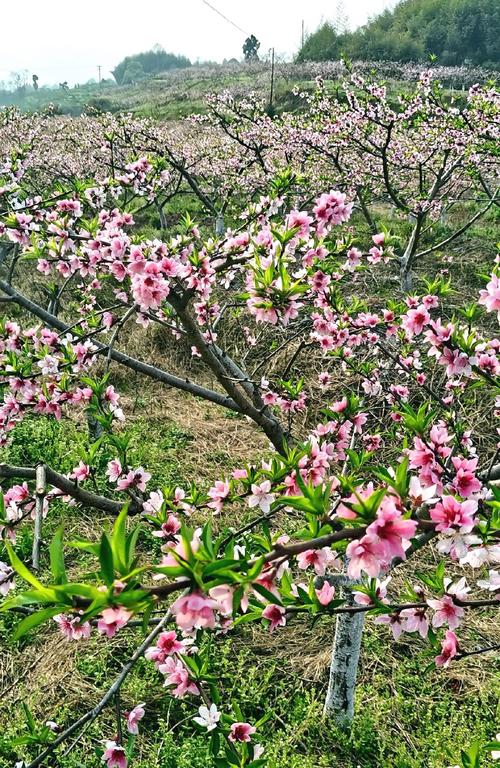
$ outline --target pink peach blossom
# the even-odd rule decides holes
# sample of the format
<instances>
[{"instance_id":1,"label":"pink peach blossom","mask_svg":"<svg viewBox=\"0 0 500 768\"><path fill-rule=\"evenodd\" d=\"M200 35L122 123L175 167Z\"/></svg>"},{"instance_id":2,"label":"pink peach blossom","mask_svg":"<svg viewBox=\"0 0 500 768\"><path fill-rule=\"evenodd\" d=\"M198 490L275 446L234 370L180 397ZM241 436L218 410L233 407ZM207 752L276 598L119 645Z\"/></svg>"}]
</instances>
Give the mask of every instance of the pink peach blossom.
<instances>
[{"instance_id":1,"label":"pink peach blossom","mask_svg":"<svg viewBox=\"0 0 500 768\"><path fill-rule=\"evenodd\" d=\"M171 606L171 610L176 619L176 622L180 629L188 632L194 629L208 628L215 629L215 615L214 611L218 606L217 602L197 590L187 595L179 597Z\"/></svg>"},{"instance_id":2,"label":"pink peach blossom","mask_svg":"<svg viewBox=\"0 0 500 768\"><path fill-rule=\"evenodd\" d=\"M98 621L97 626L99 632L106 635L109 638L113 637L117 630L118 630L126 625L132 616L131 612L122 607L115 608L107 608L102 611L101 617Z\"/></svg>"},{"instance_id":3,"label":"pink peach blossom","mask_svg":"<svg viewBox=\"0 0 500 768\"><path fill-rule=\"evenodd\" d=\"M137 704L126 716L127 728L128 732L136 736L139 732L138 724L145 714L144 704Z\"/></svg>"},{"instance_id":4,"label":"pink peach blossom","mask_svg":"<svg viewBox=\"0 0 500 768\"><path fill-rule=\"evenodd\" d=\"M277 627L286 625L286 613L284 608L275 604L269 604L262 613L262 616L270 622L269 628L271 632Z\"/></svg>"},{"instance_id":5,"label":"pink peach blossom","mask_svg":"<svg viewBox=\"0 0 500 768\"><path fill-rule=\"evenodd\" d=\"M114 741L106 741L105 745L106 748L102 756L102 761L106 762L107 768L127 768L127 759L125 749Z\"/></svg>"},{"instance_id":6,"label":"pink peach blossom","mask_svg":"<svg viewBox=\"0 0 500 768\"><path fill-rule=\"evenodd\" d=\"M228 737L230 741L235 742L251 742L251 736L256 732L256 728L247 723L241 722L237 722L232 724L230 728L230 732Z\"/></svg>"},{"instance_id":7,"label":"pink peach blossom","mask_svg":"<svg viewBox=\"0 0 500 768\"><path fill-rule=\"evenodd\" d=\"M458 641L456 636L453 631L448 630L445 635L445 638L442 643L441 652L435 659L436 666L448 667L451 661L458 653Z\"/></svg>"},{"instance_id":8,"label":"pink peach blossom","mask_svg":"<svg viewBox=\"0 0 500 768\"><path fill-rule=\"evenodd\" d=\"M459 626L460 622L464 615L464 609L454 603L453 597L449 595L445 595L440 599L430 599L426 602L435 612L432 618L432 625L437 628L447 623L452 630Z\"/></svg>"}]
</instances>

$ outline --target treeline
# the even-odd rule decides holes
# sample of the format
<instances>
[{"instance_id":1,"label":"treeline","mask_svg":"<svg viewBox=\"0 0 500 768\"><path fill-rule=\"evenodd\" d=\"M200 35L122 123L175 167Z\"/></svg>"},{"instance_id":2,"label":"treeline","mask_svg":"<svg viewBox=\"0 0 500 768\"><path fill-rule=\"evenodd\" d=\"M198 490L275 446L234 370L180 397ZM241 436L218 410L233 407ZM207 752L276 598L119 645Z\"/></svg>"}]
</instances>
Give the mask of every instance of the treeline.
<instances>
[{"instance_id":1,"label":"treeline","mask_svg":"<svg viewBox=\"0 0 500 768\"><path fill-rule=\"evenodd\" d=\"M112 73L117 83L121 85L134 83L147 76L174 69L190 67L191 63L189 59L185 57L166 52L163 48L157 46L149 51L126 57L116 66Z\"/></svg>"},{"instance_id":2,"label":"treeline","mask_svg":"<svg viewBox=\"0 0 500 768\"><path fill-rule=\"evenodd\" d=\"M297 61L318 61L337 60L343 55L355 60L419 61L435 54L442 65L459 65L467 63L493 68L500 68L500 0L403 0L391 11L387 10L354 32L346 32L338 22L325 23L314 33L307 38L297 57Z\"/></svg>"}]
</instances>

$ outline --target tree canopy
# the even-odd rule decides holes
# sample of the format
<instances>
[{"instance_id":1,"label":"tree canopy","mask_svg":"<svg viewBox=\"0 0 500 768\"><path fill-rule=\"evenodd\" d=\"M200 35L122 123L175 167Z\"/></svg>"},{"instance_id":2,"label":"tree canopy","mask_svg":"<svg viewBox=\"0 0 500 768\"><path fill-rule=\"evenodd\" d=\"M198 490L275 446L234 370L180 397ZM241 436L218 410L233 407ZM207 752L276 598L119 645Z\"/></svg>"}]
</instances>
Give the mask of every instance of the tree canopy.
<instances>
[{"instance_id":1,"label":"tree canopy","mask_svg":"<svg viewBox=\"0 0 500 768\"><path fill-rule=\"evenodd\" d=\"M325 22L306 40L297 57L299 61L312 60L319 61L337 59L343 55L359 60L396 60L405 61L426 59L429 55L436 55L442 64L455 65L470 63L494 67L500 66L500 6L497 0L402 0L392 11L387 10L373 19L368 24L353 32L344 32L336 22Z\"/></svg>"},{"instance_id":2,"label":"tree canopy","mask_svg":"<svg viewBox=\"0 0 500 768\"><path fill-rule=\"evenodd\" d=\"M134 82L141 77L158 73L173 69L177 69L191 66L190 60L186 57L167 52L162 48L157 46L148 51L125 57L116 67L112 72L118 85L126 84L130 82Z\"/></svg>"},{"instance_id":3,"label":"tree canopy","mask_svg":"<svg viewBox=\"0 0 500 768\"><path fill-rule=\"evenodd\" d=\"M244 56L246 61L255 61L259 59L258 52L260 47L260 43L252 33L245 41L243 46L243 50Z\"/></svg>"}]
</instances>

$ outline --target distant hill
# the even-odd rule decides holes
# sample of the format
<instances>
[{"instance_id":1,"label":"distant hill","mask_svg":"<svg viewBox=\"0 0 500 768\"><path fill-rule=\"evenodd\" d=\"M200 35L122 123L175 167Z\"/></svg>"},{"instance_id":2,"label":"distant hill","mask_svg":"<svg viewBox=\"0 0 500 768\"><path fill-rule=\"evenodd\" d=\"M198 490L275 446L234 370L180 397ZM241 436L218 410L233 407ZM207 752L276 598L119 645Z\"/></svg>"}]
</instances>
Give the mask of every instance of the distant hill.
<instances>
[{"instance_id":1,"label":"distant hill","mask_svg":"<svg viewBox=\"0 0 500 768\"><path fill-rule=\"evenodd\" d=\"M377 60L410 61L425 60L432 54L436 55L441 65L460 65L469 63L500 69L500 0L403 0L391 11L387 10L354 32L342 32L337 24L327 22L307 38L297 57L298 61L322 61L339 59L342 54L354 60Z\"/></svg>"}]
</instances>

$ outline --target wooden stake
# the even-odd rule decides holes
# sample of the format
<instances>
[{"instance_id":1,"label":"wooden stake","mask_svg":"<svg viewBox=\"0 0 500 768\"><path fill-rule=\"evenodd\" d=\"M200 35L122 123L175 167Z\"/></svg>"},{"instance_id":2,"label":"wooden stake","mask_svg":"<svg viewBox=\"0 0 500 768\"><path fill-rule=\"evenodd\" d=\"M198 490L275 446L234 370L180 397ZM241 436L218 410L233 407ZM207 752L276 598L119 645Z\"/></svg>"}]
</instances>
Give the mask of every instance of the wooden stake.
<instances>
[{"instance_id":1,"label":"wooden stake","mask_svg":"<svg viewBox=\"0 0 500 768\"><path fill-rule=\"evenodd\" d=\"M36 496L35 509L35 519L34 536L32 554L32 565L34 570L39 570L41 539L43 514L43 510L45 495L46 479L45 466L41 464L36 467L35 484L35 492Z\"/></svg>"}]
</instances>

